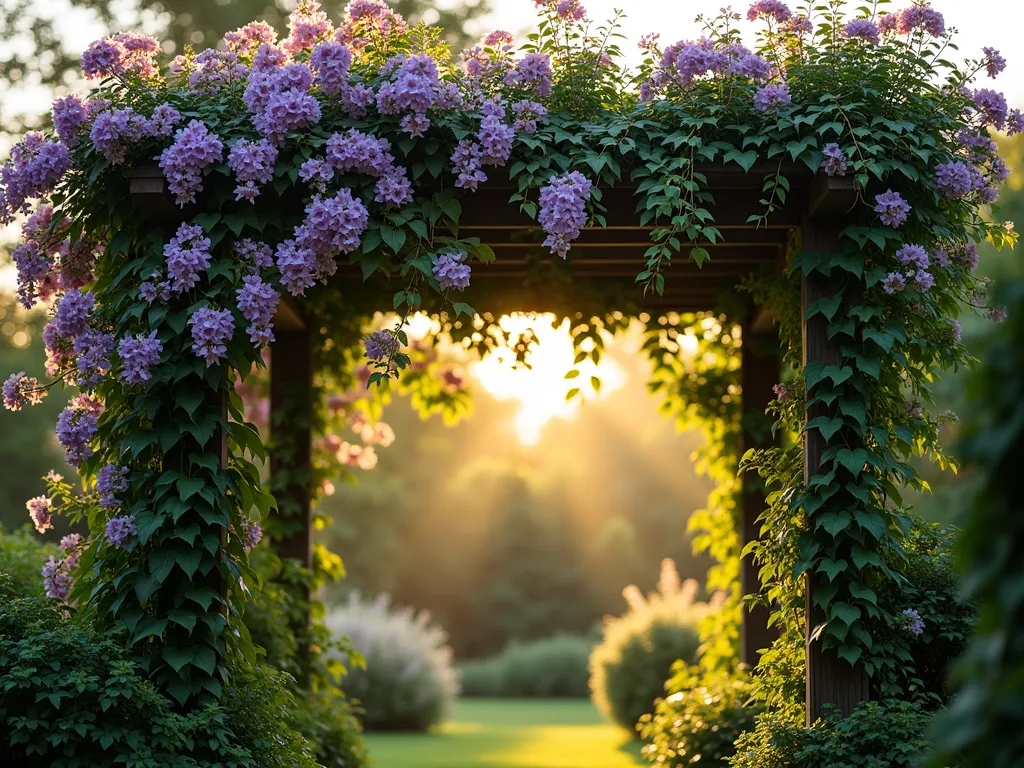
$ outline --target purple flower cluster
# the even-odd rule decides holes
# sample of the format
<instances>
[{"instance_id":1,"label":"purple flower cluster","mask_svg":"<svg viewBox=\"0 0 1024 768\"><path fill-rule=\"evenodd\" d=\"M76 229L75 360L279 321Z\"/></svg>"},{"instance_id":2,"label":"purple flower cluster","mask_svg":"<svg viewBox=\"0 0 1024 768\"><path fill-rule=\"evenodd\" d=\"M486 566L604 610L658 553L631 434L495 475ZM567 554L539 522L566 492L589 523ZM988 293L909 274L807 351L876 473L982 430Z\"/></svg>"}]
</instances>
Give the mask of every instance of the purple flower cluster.
<instances>
[{"instance_id":1,"label":"purple flower cluster","mask_svg":"<svg viewBox=\"0 0 1024 768\"><path fill-rule=\"evenodd\" d=\"M168 103L165 102L155 108L152 116L147 123L146 133L151 136L165 138L172 135L175 127L179 124L182 118L179 112Z\"/></svg>"},{"instance_id":2,"label":"purple flower cluster","mask_svg":"<svg viewBox=\"0 0 1024 768\"><path fill-rule=\"evenodd\" d=\"M911 207L901 196L898 192L888 191L876 195L874 211L878 213L883 224L897 228L907 220Z\"/></svg>"},{"instance_id":3,"label":"purple flower cluster","mask_svg":"<svg viewBox=\"0 0 1024 768\"><path fill-rule=\"evenodd\" d=\"M227 49L241 56L251 57L255 55L262 45L273 45L277 39L277 32L273 27L265 22L252 22L234 31L226 33L224 37L224 42Z\"/></svg>"},{"instance_id":4,"label":"purple flower cluster","mask_svg":"<svg viewBox=\"0 0 1024 768\"><path fill-rule=\"evenodd\" d=\"M51 519L52 517L52 500L46 496L39 496L30 499L25 503L34 526L39 533L43 533L52 527Z\"/></svg>"},{"instance_id":5,"label":"purple flower cluster","mask_svg":"<svg viewBox=\"0 0 1024 768\"><path fill-rule=\"evenodd\" d=\"M564 259L571 246L571 242L579 236L580 230L586 223L586 204L591 194L592 183L577 170L561 176L552 176L546 186L541 189L539 197L540 209L538 220L547 236L543 244Z\"/></svg>"},{"instance_id":6,"label":"purple flower cluster","mask_svg":"<svg viewBox=\"0 0 1024 768\"><path fill-rule=\"evenodd\" d=\"M821 169L829 176L844 176L847 169L847 159L845 154L837 143L829 143L824 146L822 150L824 157L821 164Z\"/></svg>"},{"instance_id":7,"label":"purple flower cluster","mask_svg":"<svg viewBox=\"0 0 1024 768\"><path fill-rule=\"evenodd\" d=\"M550 94L553 82L553 73L549 56L541 53L528 53L519 60L512 69L507 72L504 77L504 82L512 87L528 91L537 96L545 97Z\"/></svg>"},{"instance_id":8,"label":"purple flower cluster","mask_svg":"<svg viewBox=\"0 0 1024 768\"><path fill-rule=\"evenodd\" d=\"M360 118L366 116L368 108L371 104L375 103L376 95L374 91L367 86L360 84L345 87L341 95L341 102L343 110L348 117L355 118Z\"/></svg>"},{"instance_id":9,"label":"purple flower cluster","mask_svg":"<svg viewBox=\"0 0 1024 768\"><path fill-rule=\"evenodd\" d=\"M964 196L975 190L984 186L984 179L979 169L975 166L959 161L950 161L936 166L936 183L944 196L951 199Z\"/></svg>"},{"instance_id":10,"label":"purple flower cluster","mask_svg":"<svg viewBox=\"0 0 1024 768\"><path fill-rule=\"evenodd\" d=\"M674 67L674 77L681 86L688 86L696 79L707 74L721 75L726 72L730 60L726 51L717 49L714 42L707 38L702 38L697 41L681 41L667 47L662 56L661 64L662 68ZM659 89L664 83L659 77L654 84Z\"/></svg>"},{"instance_id":11,"label":"purple flower cluster","mask_svg":"<svg viewBox=\"0 0 1024 768\"><path fill-rule=\"evenodd\" d=\"M195 354L205 360L208 368L218 362L227 352L226 342L231 339L234 331L234 320L230 311L226 310L217 310L210 307L201 307L194 312L188 321L193 339L192 349Z\"/></svg>"},{"instance_id":12,"label":"purple flower cluster","mask_svg":"<svg viewBox=\"0 0 1024 768\"><path fill-rule=\"evenodd\" d=\"M585 17L586 13L585 9L578 0L558 0L555 4L555 11L557 16L564 20L580 21Z\"/></svg>"},{"instance_id":13,"label":"purple flower cluster","mask_svg":"<svg viewBox=\"0 0 1024 768\"><path fill-rule=\"evenodd\" d=\"M349 189L342 189L332 198L317 194L306 210L306 218L295 231L295 237L280 244L277 250L277 263L281 273L281 280L292 295L300 295L317 280L334 274L337 268L334 254L351 252L359 246L361 236L368 222L368 212L361 200L353 197Z\"/></svg>"},{"instance_id":14,"label":"purple flower cluster","mask_svg":"<svg viewBox=\"0 0 1024 768\"><path fill-rule=\"evenodd\" d=\"M780 84L771 83L761 88L755 93L753 100L754 106L759 110L764 112L777 111L787 106L791 103L791 97L788 86L784 83Z\"/></svg>"},{"instance_id":15,"label":"purple flower cluster","mask_svg":"<svg viewBox=\"0 0 1024 768\"><path fill-rule=\"evenodd\" d=\"M397 337L387 330L378 330L369 335L364 338L365 356L372 361L377 362L381 362L389 359L399 350L399 343Z\"/></svg>"},{"instance_id":16,"label":"purple flower cluster","mask_svg":"<svg viewBox=\"0 0 1024 768\"><path fill-rule=\"evenodd\" d=\"M128 148L146 136L148 122L144 116L135 112L131 107L101 112L94 121L90 134L93 145L111 164L118 165L124 162Z\"/></svg>"},{"instance_id":17,"label":"purple flower cluster","mask_svg":"<svg viewBox=\"0 0 1024 768\"><path fill-rule=\"evenodd\" d=\"M173 238L164 247L164 253L171 292L180 294L195 287L202 273L209 269L211 256L210 252L211 242L205 235L201 226L182 223Z\"/></svg>"},{"instance_id":18,"label":"purple flower cluster","mask_svg":"<svg viewBox=\"0 0 1024 768\"><path fill-rule=\"evenodd\" d=\"M345 45L339 42L327 41L318 44L313 50L310 56L310 65L315 73L314 82L327 95L337 97L343 93L347 86L347 80L352 58L351 53Z\"/></svg>"},{"instance_id":19,"label":"purple flower cluster","mask_svg":"<svg viewBox=\"0 0 1024 768\"><path fill-rule=\"evenodd\" d=\"M76 144L78 128L88 119L85 102L76 94L70 94L56 100L53 104L52 113L55 130L61 142L70 148Z\"/></svg>"},{"instance_id":20,"label":"purple flower cluster","mask_svg":"<svg viewBox=\"0 0 1024 768\"><path fill-rule=\"evenodd\" d=\"M750 6L747 12L747 20L754 21L759 18L763 18L781 23L787 21L792 15L791 10L780 0L759 0Z\"/></svg>"},{"instance_id":21,"label":"purple flower cluster","mask_svg":"<svg viewBox=\"0 0 1024 768\"><path fill-rule=\"evenodd\" d=\"M71 153L63 143L47 140L41 133L31 132L11 150L11 161L0 170L0 224L9 223L16 214L29 212L28 200L41 197L52 189L71 166Z\"/></svg>"},{"instance_id":22,"label":"purple flower cluster","mask_svg":"<svg viewBox=\"0 0 1024 768\"><path fill-rule=\"evenodd\" d=\"M467 261L467 254L463 252L440 254L433 268L432 273L438 284L441 291L446 292L452 290L463 290L469 286L471 273L471 268Z\"/></svg>"},{"instance_id":23,"label":"purple flower cluster","mask_svg":"<svg viewBox=\"0 0 1024 768\"><path fill-rule=\"evenodd\" d=\"M56 376L74 362L73 343L71 338L61 335L57 330L56 321L51 321L44 326L42 337L47 354L45 369L48 376Z\"/></svg>"},{"instance_id":24,"label":"purple flower cluster","mask_svg":"<svg viewBox=\"0 0 1024 768\"><path fill-rule=\"evenodd\" d=\"M515 119L513 126L514 131L528 134L532 134L536 131L537 125L537 121L547 115L547 109L542 105L534 101L526 100L522 100L512 104L511 108Z\"/></svg>"},{"instance_id":25,"label":"purple flower cluster","mask_svg":"<svg viewBox=\"0 0 1024 768\"><path fill-rule=\"evenodd\" d=\"M955 247L952 254L954 263L961 269L968 272L972 271L977 267L979 260L979 254L977 245L973 242L969 242Z\"/></svg>"},{"instance_id":26,"label":"purple flower cluster","mask_svg":"<svg viewBox=\"0 0 1024 768\"><path fill-rule=\"evenodd\" d=\"M376 96L378 110L382 114L405 114L413 119L403 121L403 128L413 135L421 135L430 123L425 113L435 105L440 84L439 72L433 59L428 54L415 54L407 57L397 56L384 65L393 69L395 79L381 85Z\"/></svg>"},{"instance_id":27,"label":"purple flower cluster","mask_svg":"<svg viewBox=\"0 0 1024 768\"><path fill-rule=\"evenodd\" d=\"M223 159L223 143L217 136L209 131L205 124L198 120L192 120L188 125L176 132L173 144L162 152L159 159L159 164L167 180L169 189L174 195L179 205L195 201L195 196L202 186L202 173L209 165L219 162Z\"/></svg>"},{"instance_id":28,"label":"purple flower cluster","mask_svg":"<svg viewBox=\"0 0 1024 768\"><path fill-rule=\"evenodd\" d=\"M270 268L274 266L273 252L270 246L263 242L258 242L248 238L235 242L234 251L237 257L253 270Z\"/></svg>"},{"instance_id":29,"label":"purple flower cluster","mask_svg":"<svg viewBox=\"0 0 1024 768\"><path fill-rule=\"evenodd\" d=\"M942 37L945 33L945 25L943 15L926 5L914 5L890 16L894 17L896 31L900 34L909 35L918 30L934 37Z\"/></svg>"},{"instance_id":30,"label":"purple flower cluster","mask_svg":"<svg viewBox=\"0 0 1024 768\"><path fill-rule=\"evenodd\" d=\"M326 13L320 10L320 3L316 0L300 0L297 7L290 16L289 21L290 38L284 43L285 50L290 53L297 53L314 47L319 40L331 35L334 31Z\"/></svg>"},{"instance_id":31,"label":"purple flower cluster","mask_svg":"<svg viewBox=\"0 0 1024 768\"><path fill-rule=\"evenodd\" d=\"M394 158L390 151L390 143L385 139L372 136L351 128L347 133L335 133L329 137L325 147L326 162L332 178L334 173L343 174L353 172L364 174L377 178L383 176L394 169Z\"/></svg>"},{"instance_id":32,"label":"purple flower cluster","mask_svg":"<svg viewBox=\"0 0 1024 768\"><path fill-rule=\"evenodd\" d=\"M880 38L879 28L869 19L854 19L847 23L843 29L844 36L850 39L859 39L874 45L879 44Z\"/></svg>"},{"instance_id":33,"label":"purple flower cluster","mask_svg":"<svg viewBox=\"0 0 1024 768\"><path fill-rule=\"evenodd\" d=\"M89 411L72 407L68 407L59 415L56 427L56 434L65 452L66 461L76 467L95 453L90 444L98 431L97 416Z\"/></svg>"},{"instance_id":34,"label":"purple flower cluster","mask_svg":"<svg viewBox=\"0 0 1024 768\"><path fill-rule=\"evenodd\" d=\"M901 614L903 618L906 629L912 633L915 637L919 637L924 632L925 624L917 609L905 609Z\"/></svg>"},{"instance_id":35,"label":"purple flower cluster","mask_svg":"<svg viewBox=\"0 0 1024 768\"><path fill-rule=\"evenodd\" d=\"M456 147L451 157L453 168L457 175L455 186L475 191L479 184L487 181L487 177L482 168L480 146L470 139L463 139Z\"/></svg>"},{"instance_id":36,"label":"purple flower cluster","mask_svg":"<svg viewBox=\"0 0 1024 768\"><path fill-rule=\"evenodd\" d=\"M69 573L72 566L68 564L69 559L57 560L51 556L43 566L41 572L44 590L47 597L64 601L68 599L74 586L74 582Z\"/></svg>"},{"instance_id":37,"label":"purple flower cluster","mask_svg":"<svg viewBox=\"0 0 1024 768\"><path fill-rule=\"evenodd\" d=\"M262 530L260 525L245 518L241 520L242 536L241 536L243 547L246 553L251 552L258 544L262 537Z\"/></svg>"},{"instance_id":38,"label":"purple flower cluster","mask_svg":"<svg viewBox=\"0 0 1024 768\"><path fill-rule=\"evenodd\" d=\"M163 349L162 342L157 338L155 329L149 335L141 334L134 336L126 336L120 340L118 347L118 353L123 365L121 378L129 384L143 384L152 378L150 369L159 362Z\"/></svg>"},{"instance_id":39,"label":"purple flower cluster","mask_svg":"<svg viewBox=\"0 0 1024 768\"><path fill-rule=\"evenodd\" d=\"M990 78L995 79L999 74L1005 70L1007 62L1000 52L990 47L984 47L983 52L985 57L986 71Z\"/></svg>"},{"instance_id":40,"label":"purple flower cluster","mask_svg":"<svg viewBox=\"0 0 1024 768\"><path fill-rule=\"evenodd\" d=\"M249 68L239 61L239 57L237 53L230 51L220 51L213 49L206 49L194 57L191 61L191 70L188 77L188 83L189 89L198 94L212 94L246 77L249 72Z\"/></svg>"},{"instance_id":41,"label":"purple flower cluster","mask_svg":"<svg viewBox=\"0 0 1024 768\"><path fill-rule=\"evenodd\" d=\"M105 530L105 535L108 541L117 549L123 549L137 534L137 529L134 517L129 515L111 518L107 522Z\"/></svg>"},{"instance_id":42,"label":"purple flower cluster","mask_svg":"<svg viewBox=\"0 0 1024 768\"><path fill-rule=\"evenodd\" d=\"M773 392L778 400L783 403L788 401L790 397L789 391L785 385L781 383L773 385Z\"/></svg>"},{"instance_id":43,"label":"purple flower cluster","mask_svg":"<svg viewBox=\"0 0 1024 768\"><path fill-rule=\"evenodd\" d=\"M151 304L158 300L163 301L169 300L172 294L170 282L164 279L161 270L155 270L152 274L149 280L140 283L139 290L140 295L147 304Z\"/></svg>"},{"instance_id":44,"label":"purple flower cluster","mask_svg":"<svg viewBox=\"0 0 1024 768\"><path fill-rule=\"evenodd\" d=\"M276 145L283 143L288 133L304 130L321 119L321 108L316 99L308 93L313 81L313 73L306 64L292 63L277 68L253 72L243 97L257 131Z\"/></svg>"},{"instance_id":45,"label":"purple flower cluster","mask_svg":"<svg viewBox=\"0 0 1024 768\"><path fill-rule=\"evenodd\" d=\"M902 291L906 286L906 281L903 275L898 272L889 272L883 281L883 291L887 294L891 295Z\"/></svg>"},{"instance_id":46,"label":"purple flower cluster","mask_svg":"<svg viewBox=\"0 0 1024 768\"><path fill-rule=\"evenodd\" d=\"M277 148L266 139L253 142L243 138L238 140L231 149L228 156L228 164L235 174L238 184L234 191L236 201L245 199L252 203L259 193L261 185L267 184L273 179L278 152Z\"/></svg>"},{"instance_id":47,"label":"purple flower cluster","mask_svg":"<svg viewBox=\"0 0 1024 768\"><path fill-rule=\"evenodd\" d=\"M130 486L128 478L129 468L108 464L101 468L97 474L95 488L99 498L99 505L104 509L110 510L119 507L122 502L116 495L128 490Z\"/></svg>"},{"instance_id":48,"label":"purple flower cluster","mask_svg":"<svg viewBox=\"0 0 1024 768\"><path fill-rule=\"evenodd\" d=\"M272 329L273 316L279 301L279 295L270 284L263 281L256 273L243 277L243 285L237 292L238 306L243 316L250 324L247 330L250 340L254 345L261 346L272 343L275 339Z\"/></svg>"},{"instance_id":49,"label":"purple flower cluster","mask_svg":"<svg viewBox=\"0 0 1024 768\"><path fill-rule=\"evenodd\" d=\"M1000 93L991 89L984 88L975 90L972 95L975 109L982 115L987 124L991 125L1000 130L1004 129L1008 116L1008 109L1005 97Z\"/></svg>"},{"instance_id":50,"label":"purple flower cluster","mask_svg":"<svg viewBox=\"0 0 1024 768\"><path fill-rule=\"evenodd\" d=\"M913 244L907 244L898 249L895 254L897 259L902 265L912 267L923 270L928 268L930 265L929 257L925 248L919 245Z\"/></svg>"},{"instance_id":51,"label":"purple flower cluster","mask_svg":"<svg viewBox=\"0 0 1024 768\"><path fill-rule=\"evenodd\" d=\"M505 109L497 100L488 100L482 106L483 116L477 138L480 148L480 160L483 164L501 167L506 164L510 155L515 137L515 132L512 126L506 125L500 121L505 117Z\"/></svg>"},{"instance_id":52,"label":"purple flower cluster","mask_svg":"<svg viewBox=\"0 0 1024 768\"><path fill-rule=\"evenodd\" d=\"M89 45L82 55L81 64L83 74L89 79L124 76L129 74L145 78L157 75L154 59L160 48L159 44L154 38L126 31L113 37L98 40Z\"/></svg>"},{"instance_id":53,"label":"purple flower cluster","mask_svg":"<svg viewBox=\"0 0 1024 768\"><path fill-rule=\"evenodd\" d=\"M58 303L54 320L56 332L62 336L73 338L85 332L88 326L88 322L95 307L95 296L89 291L83 292L77 289L67 291Z\"/></svg>"},{"instance_id":54,"label":"purple flower cluster","mask_svg":"<svg viewBox=\"0 0 1024 768\"><path fill-rule=\"evenodd\" d=\"M91 329L87 330L75 337L73 344L76 357L77 372L75 376L75 381L78 386L87 390L93 390L98 384L101 377L106 375L111 367L110 359L114 348L114 340L111 334Z\"/></svg>"},{"instance_id":55,"label":"purple flower cluster","mask_svg":"<svg viewBox=\"0 0 1024 768\"><path fill-rule=\"evenodd\" d=\"M399 208L412 201L413 197L412 185L406 174L406 169L401 166L396 166L380 177L375 184L375 201L391 208Z\"/></svg>"},{"instance_id":56,"label":"purple flower cluster","mask_svg":"<svg viewBox=\"0 0 1024 768\"><path fill-rule=\"evenodd\" d=\"M34 405L40 403L47 393L45 389L40 389L38 380L34 377L27 377L24 371L10 375L5 381L2 388L5 409L12 411L18 411L28 405Z\"/></svg>"}]
</instances>

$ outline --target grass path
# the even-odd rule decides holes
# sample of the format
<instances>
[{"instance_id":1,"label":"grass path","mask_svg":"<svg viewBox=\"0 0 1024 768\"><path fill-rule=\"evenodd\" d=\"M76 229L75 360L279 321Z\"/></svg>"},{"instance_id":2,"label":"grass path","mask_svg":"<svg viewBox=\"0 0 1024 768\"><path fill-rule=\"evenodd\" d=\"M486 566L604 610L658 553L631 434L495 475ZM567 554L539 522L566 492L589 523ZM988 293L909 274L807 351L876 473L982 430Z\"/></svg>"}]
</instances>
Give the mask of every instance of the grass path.
<instances>
[{"instance_id":1,"label":"grass path","mask_svg":"<svg viewBox=\"0 0 1024 768\"><path fill-rule=\"evenodd\" d=\"M639 756L640 747L616 726L604 722L588 700L517 699L469 699L458 702L453 718L436 731L427 734L383 733L367 734L367 741L374 768L634 768L646 764Z\"/></svg>"}]
</instances>

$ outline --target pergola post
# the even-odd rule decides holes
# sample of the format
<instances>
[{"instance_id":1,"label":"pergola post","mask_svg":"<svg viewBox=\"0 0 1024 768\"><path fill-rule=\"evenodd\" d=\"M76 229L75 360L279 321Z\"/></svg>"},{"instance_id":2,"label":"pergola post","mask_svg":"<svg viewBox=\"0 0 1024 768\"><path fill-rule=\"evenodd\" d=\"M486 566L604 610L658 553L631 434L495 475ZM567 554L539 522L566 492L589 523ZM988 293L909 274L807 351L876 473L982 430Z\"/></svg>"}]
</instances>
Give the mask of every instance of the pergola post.
<instances>
[{"instance_id":1,"label":"pergola post","mask_svg":"<svg viewBox=\"0 0 1024 768\"><path fill-rule=\"evenodd\" d=\"M280 534L273 544L280 559L296 561L303 568L311 569L313 562L312 530L311 439L313 352L310 332L302 318L290 305L282 302L275 318L275 341L271 346L270 379L271 427L272 447L270 457L273 490L278 504ZM308 683L308 645L304 642L299 649L302 686ZM306 603L305 625L294 628L304 635L309 626L308 591L298 585L290 585L290 589L302 589Z\"/></svg>"},{"instance_id":2,"label":"pergola post","mask_svg":"<svg viewBox=\"0 0 1024 768\"><path fill-rule=\"evenodd\" d=\"M854 666L839 657L834 650L825 648L816 628L825 622L825 612L813 601L817 575L810 571L806 576L805 604L806 614L805 650L806 656L806 724L811 725L827 713L826 705L833 705L842 715L848 715L857 704L868 699L870 692L868 675L862 666ZM846 223L842 216L852 205L855 198L852 180L825 177L814 189L808 216L802 230L802 249L822 254L842 253L843 249L839 235ZM807 320L807 309L820 299L833 296L835 292L828 277L818 272L804 275L802 283L803 366L816 362L826 365L838 364L840 357L839 345L828 337L828 319L820 313ZM804 478L805 484L819 472L826 440L817 429L804 431L805 451ZM805 418L809 421L828 412L828 408L820 403L807 408Z\"/></svg>"},{"instance_id":3,"label":"pergola post","mask_svg":"<svg viewBox=\"0 0 1024 768\"><path fill-rule=\"evenodd\" d=\"M770 421L764 414L773 396L773 387L778 381L779 367L777 338L771 333L773 326L771 317L762 307L742 328L741 367L743 450L768 447L773 442ZM742 611L740 661L752 667L758 664L760 652L770 646L779 633L769 626L770 611L768 607L758 604ZM741 503L741 547L745 548L750 543L760 536L758 518L766 507L764 483L753 472L743 475L743 491ZM741 561L741 588L743 596L761 592L759 569L751 554Z\"/></svg>"}]
</instances>

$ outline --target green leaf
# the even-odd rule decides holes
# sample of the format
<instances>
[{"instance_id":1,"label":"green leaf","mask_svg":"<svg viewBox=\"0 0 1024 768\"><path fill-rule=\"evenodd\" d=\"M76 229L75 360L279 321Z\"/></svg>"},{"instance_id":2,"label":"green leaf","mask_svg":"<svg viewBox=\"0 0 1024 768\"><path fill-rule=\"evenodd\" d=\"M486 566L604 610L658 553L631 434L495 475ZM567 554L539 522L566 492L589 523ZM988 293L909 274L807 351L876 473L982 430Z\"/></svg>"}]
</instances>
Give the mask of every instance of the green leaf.
<instances>
[{"instance_id":1,"label":"green leaf","mask_svg":"<svg viewBox=\"0 0 1024 768\"><path fill-rule=\"evenodd\" d=\"M855 476L859 475L868 459L868 453L865 449L861 448L854 450L845 448L838 451L837 457L837 461Z\"/></svg>"},{"instance_id":2,"label":"green leaf","mask_svg":"<svg viewBox=\"0 0 1024 768\"><path fill-rule=\"evenodd\" d=\"M830 606L829 613L829 617L843 621L846 625L851 625L857 622L861 617L861 609L855 606L842 602L838 602Z\"/></svg>"},{"instance_id":3,"label":"green leaf","mask_svg":"<svg viewBox=\"0 0 1024 768\"><path fill-rule=\"evenodd\" d=\"M690 259L695 262L699 268L710 259L710 254L704 247L693 247L690 252Z\"/></svg>"},{"instance_id":4,"label":"green leaf","mask_svg":"<svg viewBox=\"0 0 1024 768\"><path fill-rule=\"evenodd\" d=\"M206 483L202 478L183 478L177 482L180 498L185 501L205 487Z\"/></svg>"}]
</instances>

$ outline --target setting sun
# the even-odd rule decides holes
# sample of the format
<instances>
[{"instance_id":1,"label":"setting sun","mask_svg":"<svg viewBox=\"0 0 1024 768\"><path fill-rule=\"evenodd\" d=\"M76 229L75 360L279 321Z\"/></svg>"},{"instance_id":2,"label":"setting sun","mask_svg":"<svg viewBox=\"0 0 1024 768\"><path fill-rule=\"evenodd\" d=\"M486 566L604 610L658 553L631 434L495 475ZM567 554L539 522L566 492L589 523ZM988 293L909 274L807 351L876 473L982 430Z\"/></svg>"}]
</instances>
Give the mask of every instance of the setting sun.
<instances>
[{"instance_id":1,"label":"setting sun","mask_svg":"<svg viewBox=\"0 0 1024 768\"><path fill-rule=\"evenodd\" d=\"M515 418L515 429L518 439L525 445L534 445L539 441L543 427L553 418L572 419L578 415L582 399L565 400L568 390L579 387L584 398L601 397L623 385L626 377L622 368L606 356L596 367L589 359L579 365L580 375L574 379L565 379L566 373L572 369L575 355L567 321L556 327L550 314L516 314L501 318L500 327L514 338L527 331L532 331L537 339L526 358L527 365L516 365L515 351L506 347L496 349L470 367L472 373L492 396L499 400L518 400L520 406ZM596 391L590 382L593 375L601 381L600 391Z\"/></svg>"}]
</instances>

